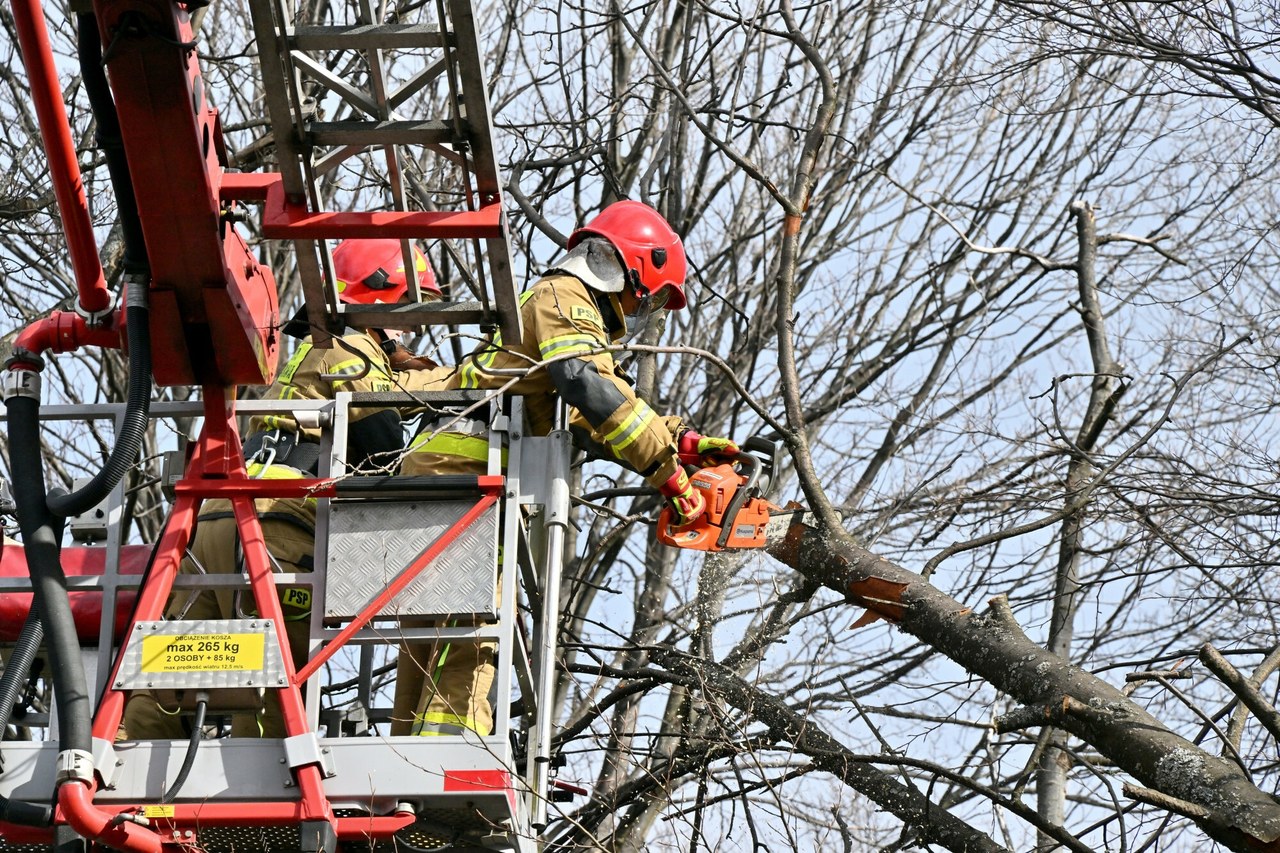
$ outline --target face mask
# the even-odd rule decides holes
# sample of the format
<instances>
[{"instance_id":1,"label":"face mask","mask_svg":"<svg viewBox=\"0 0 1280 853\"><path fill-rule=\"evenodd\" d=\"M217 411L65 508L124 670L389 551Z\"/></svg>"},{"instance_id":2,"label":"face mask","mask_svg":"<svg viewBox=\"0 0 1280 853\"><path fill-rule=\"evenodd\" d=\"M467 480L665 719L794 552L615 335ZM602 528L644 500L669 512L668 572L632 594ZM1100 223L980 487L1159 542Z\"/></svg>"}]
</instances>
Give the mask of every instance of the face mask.
<instances>
[{"instance_id":1,"label":"face mask","mask_svg":"<svg viewBox=\"0 0 1280 853\"><path fill-rule=\"evenodd\" d=\"M664 287L656 294L646 294L639 298L637 308L627 319L627 331L618 342L625 344L639 339L643 334L656 313L664 308L668 300L668 288Z\"/></svg>"}]
</instances>

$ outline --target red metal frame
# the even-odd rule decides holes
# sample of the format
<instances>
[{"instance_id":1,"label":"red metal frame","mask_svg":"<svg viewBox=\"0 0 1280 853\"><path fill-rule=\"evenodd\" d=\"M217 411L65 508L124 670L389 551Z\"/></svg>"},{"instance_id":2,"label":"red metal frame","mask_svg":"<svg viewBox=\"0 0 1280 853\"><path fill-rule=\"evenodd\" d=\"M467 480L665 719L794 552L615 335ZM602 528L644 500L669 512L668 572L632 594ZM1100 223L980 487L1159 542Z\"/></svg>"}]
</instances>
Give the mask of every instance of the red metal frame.
<instances>
[{"instance_id":1,"label":"red metal frame","mask_svg":"<svg viewBox=\"0 0 1280 853\"><path fill-rule=\"evenodd\" d=\"M205 425L196 444L186 475L177 485L173 512L158 544L147 583L140 589L133 622L160 620L191 535L201 500L216 497L230 499L242 543L252 593L260 615L273 621L288 683L277 689L287 738L309 732L301 689L306 680L501 495L503 477L477 477L482 494L476 505L421 553L396 580L299 671L294 671L285 623L254 502L255 498L333 496L336 483L332 479L252 480L247 477L235 428L235 401L220 387L205 387ZM68 824L87 837L134 853L156 853L170 843L160 830L206 826L269 826L321 820L331 825L340 841L387 838L414 821L412 813L378 817L336 818L324 793L320 766L308 765L294 769L299 799L289 801L174 804L173 817L154 822L155 829L113 819L116 814L136 812L142 804L113 804L104 808L93 804L94 786L70 783L60 787L56 822ZM118 656L93 724L93 737L112 741L123 716L126 694L113 688L121 661ZM508 774L477 776L461 770L446 774L446 790L504 791L514 810L514 793Z\"/></svg>"},{"instance_id":2,"label":"red metal frame","mask_svg":"<svg viewBox=\"0 0 1280 853\"><path fill-rule=\"evenodd\" d=\"M262 216L262 234L269 239L345 239L349 238L496 239L502 236L502 207L499 202L485 205L475 211L363 212L309 212L305 204L289 201L279 174L231 174L223 175L221 186L222 198L229 201L265 201Z\"/></svg>"},{"instance_id":3,"label":"red metal frame","mask_svg":"<svg viewBox=\"0 0 1280 853\"><path fill-rule=\"evenodd\" d=\"M151 269L150 296L152 343L165 357L154 362L156 384L269 384L276 370L279 317L275 281L224 216L220 187L225 157L217 111L206 103L187 7L169 0L95 0L94 9L103 43L112 46L107 66ZM96 319L111 308L56 68L39 0L12 0L14 19L77 283L81 309Z\"/></svg>"}]
</instances>

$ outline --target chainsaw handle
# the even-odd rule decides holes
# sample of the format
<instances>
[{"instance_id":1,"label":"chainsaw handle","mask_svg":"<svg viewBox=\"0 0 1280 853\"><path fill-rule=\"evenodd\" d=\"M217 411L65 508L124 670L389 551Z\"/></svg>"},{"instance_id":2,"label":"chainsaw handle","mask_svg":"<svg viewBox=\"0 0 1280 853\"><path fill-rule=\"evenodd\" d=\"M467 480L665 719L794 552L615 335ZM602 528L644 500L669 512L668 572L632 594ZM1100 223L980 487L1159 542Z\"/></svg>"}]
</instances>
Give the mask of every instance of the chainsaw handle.
<instances>
[{"instance_id":1,"label":"chainsaw handle","mask_svg":"<svg viewBox=\"0 0 1280 853\"><path fill-rule=\"evenodd\" d=\"M731 463L743 466L746 480L736 491L730 501L723 516L725 520L716 544L717 549L723 549L733 531L733 526L739 512L746 503L759 478L762 466L761 462L755 455L740 451L733 459Z\"/></svg>"}]
</instances>

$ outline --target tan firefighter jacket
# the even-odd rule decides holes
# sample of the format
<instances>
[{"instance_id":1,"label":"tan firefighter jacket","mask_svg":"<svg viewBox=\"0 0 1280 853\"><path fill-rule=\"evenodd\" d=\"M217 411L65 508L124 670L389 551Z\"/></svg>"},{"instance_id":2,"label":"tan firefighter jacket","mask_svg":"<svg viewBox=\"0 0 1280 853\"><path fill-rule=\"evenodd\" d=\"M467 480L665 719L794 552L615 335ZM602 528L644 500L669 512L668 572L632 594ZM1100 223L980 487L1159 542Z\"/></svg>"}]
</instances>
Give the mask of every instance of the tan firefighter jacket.
<instances>
[{"instance_id":1,"label":"tan firefighter jacket","mask_svg":"<svg viewBox=\"0 0 1280 853\"><path fill-rule=\"evenodd\" d=\"M528 368L542 362L546 365L531 371L508 390L523 396L530 429L534 435L545 435L552 427L557 395L571 406L571 429L605 451L602 456L624 463L641 474L654 488L663 484L678 467L674 435L681 423L679 418L658 416L642 398L638 397L615 363L612 353L600 351L610 340L596 300L598 296L577 278L560 272L547 275L521 296L522 341L508 346L497 332L491 344L480 348L459 365L457 385L461 389L494 389L505 385L512 376L485 372Z\"/></svg>"}]
</instances>

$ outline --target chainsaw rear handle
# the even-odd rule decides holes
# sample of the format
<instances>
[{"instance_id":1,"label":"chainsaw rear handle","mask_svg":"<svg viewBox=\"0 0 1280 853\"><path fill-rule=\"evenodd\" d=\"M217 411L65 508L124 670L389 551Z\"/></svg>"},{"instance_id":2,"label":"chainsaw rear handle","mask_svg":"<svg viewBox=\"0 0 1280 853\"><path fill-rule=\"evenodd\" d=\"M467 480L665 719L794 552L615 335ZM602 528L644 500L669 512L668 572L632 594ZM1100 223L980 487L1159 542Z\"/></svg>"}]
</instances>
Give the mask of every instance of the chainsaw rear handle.
<instances>
[{"instance_id":1,"label":"chainsaw rear handle","mask_svg":"<svg viewBox=\"0 0 1280 853\"><path fill-rule=\"evenodd\" d=\"M759 478L762 468L761 460L751 453L740 451L730 460L736 464L741 465L744 470L745 482L735 492L729 503L724 516L725 520L716 544L717 549L723 549L734 528L734 521L750 496Z\"/></svg>"}]
</instances>

